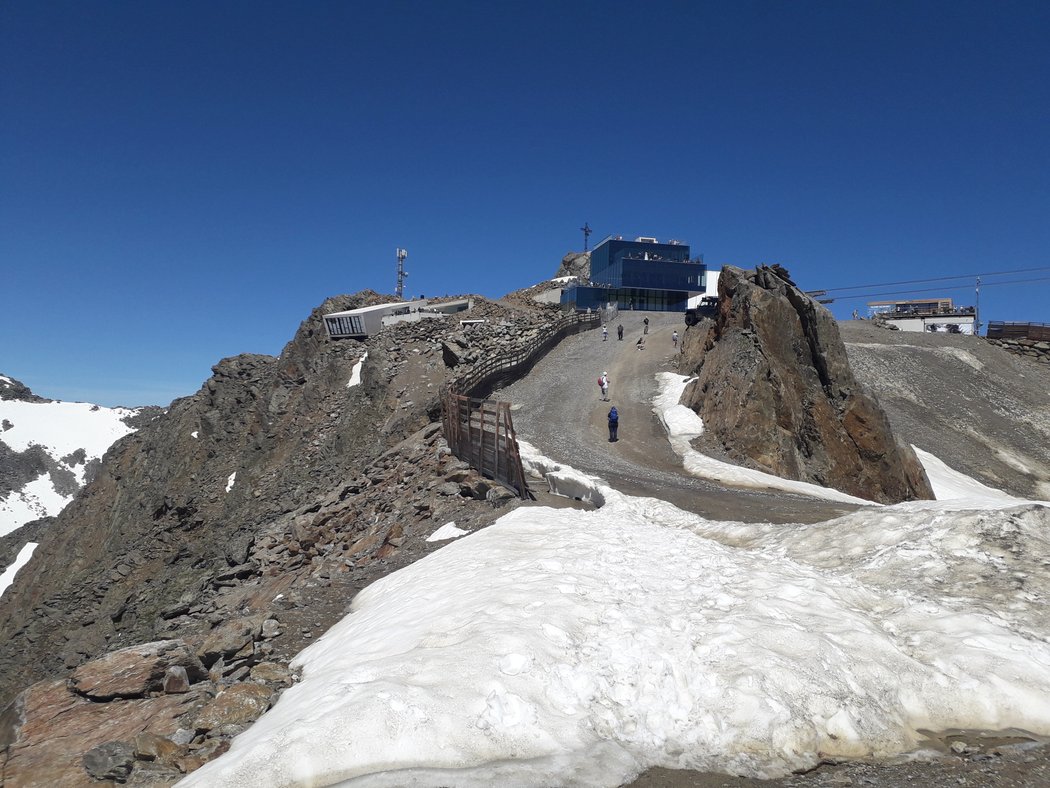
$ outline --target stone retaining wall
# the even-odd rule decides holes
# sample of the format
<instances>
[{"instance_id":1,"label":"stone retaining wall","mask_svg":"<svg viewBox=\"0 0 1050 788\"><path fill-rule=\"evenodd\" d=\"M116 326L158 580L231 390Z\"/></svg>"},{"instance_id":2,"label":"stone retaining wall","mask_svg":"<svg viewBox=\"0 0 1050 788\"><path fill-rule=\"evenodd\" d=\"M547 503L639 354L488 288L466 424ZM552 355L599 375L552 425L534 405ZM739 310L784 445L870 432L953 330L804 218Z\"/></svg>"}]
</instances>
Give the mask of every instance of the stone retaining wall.
<instances>
[{"instance_id":1,"label":"stone retaining wall","mask_svg":"<svg viewBox=\"0 0 1050 788\"><path fill-rule=\"evenodd\" d=\"M1022 356L1033 361L1050 364L1050 342L1025 339L1012 339L986 338L986 341L993 345L1000 347L1014 354Z\"/></svg>"}]
</instances>

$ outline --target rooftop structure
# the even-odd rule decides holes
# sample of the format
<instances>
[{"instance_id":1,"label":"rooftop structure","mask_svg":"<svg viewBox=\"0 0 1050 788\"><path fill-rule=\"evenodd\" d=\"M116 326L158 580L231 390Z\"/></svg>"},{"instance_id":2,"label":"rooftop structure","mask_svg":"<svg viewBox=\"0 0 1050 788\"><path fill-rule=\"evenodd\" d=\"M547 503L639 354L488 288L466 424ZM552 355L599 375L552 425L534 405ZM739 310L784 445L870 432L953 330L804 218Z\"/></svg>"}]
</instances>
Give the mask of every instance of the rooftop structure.
<instances>
[{"instance_id":1,"label":"rooftop structure","mask_svg":"<svg viewBox=\"0 0 1050 788\"><path fill-rule=\"evenodd\" d=\"M324 315L324 323L330 338L363 338L373 335L386 326L401 322L412 322L430 318L440 318L469 310L473 304L471 299L461 299L431 304L425 299L412 301L386 303Z\"/></svg>"},{"instance_id":2,"label":"rooftop structure","mask_svg":"<svg viewBox=\"0 0 1050 788\"><path fill-rule=\"evenodd\" d=\"M701 258L690 258L690 247L677 240L661 243L654 237L639 236L634 241L611 236L604 239L591 250L590 284L569 285L562 293L561 303L579 310L596 309L615 303L621 310L684 311L690 296L705 292L706 269Z\"/></svg>"},{"instance_id":3,"label":"rooftop structure","mask_svg":"<svg viewBox=\"0 0 1050 788\"><path fill-rule=\"evenodd\" d=\"M923 332L944 332L970 334L975 334L976 310L971 306L956 307L950 297L892 301L874 301L867 304L870 317L877 317L904 331Z\"/></svg>"}]
</instances>

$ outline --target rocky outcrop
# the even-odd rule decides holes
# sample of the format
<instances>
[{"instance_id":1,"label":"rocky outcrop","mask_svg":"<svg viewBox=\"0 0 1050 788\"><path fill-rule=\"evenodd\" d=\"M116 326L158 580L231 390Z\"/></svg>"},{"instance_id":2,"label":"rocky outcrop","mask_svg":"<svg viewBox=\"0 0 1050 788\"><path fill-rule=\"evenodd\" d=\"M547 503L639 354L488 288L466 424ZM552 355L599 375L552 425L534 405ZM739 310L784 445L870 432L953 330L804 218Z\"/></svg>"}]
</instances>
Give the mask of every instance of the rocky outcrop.
<instances>
[{"instance_id":1,"label":"rocky outcrop","mask_svg":"<svg viewBox=\"0 0 1050 788\"><path fill-rule=\"evenodd\" d=\"M1037 363L1050 364L1050 342L1020 338L986 338L987 343L1001 348L1013 354Z\"/></svg>"},{"instance_id":2,"label":"rocky outcrop","mask_svg":"<svg viewBox=\"0 0 1050 788\"><path fill-rule=\"evenodd\" d=\"M95 480L42 532L32 560L0 600L0 709L8 699L6 757L14 775L62 761L84 778L168 779L211 758L292 679L286 664L299 650L341 618L356 590L438 548L426 537L450 520L466 531L486 525L518 502L511 492L480 476L451 454L436 423L445 386L494 354L512 352L541 335L561 314L558 310L525 303L497 303L476 297L471 316L486 321L463 329L455 319L395 324L363 342L328 340L320 316L387 298L369 292L330 299L313 312L278 358L248 354L221 361L201 389L108 450ZM140 722L155 713L160 721L139 728L158 737L143 743L120 728L103 735L63 737L63 719L102 729L126 712ZM348 386L354 368L367 350L358 385ZM445 359L445 345L457 347L456 359Z\"/></svg>"},{"instance_id":3,"label":"rocky outcrop","mask_svg":"<svg viewBox=\"0 0 1050 788\"><path fill-rule=\"evenodd\" d=\"M21 382L7 375L0 374L0 401L5 400L15 400L27 402L43 403L52 401L35 394L26 386Z\"/></svg>"},{"instance_id":4,"label":"rocky outcrop","mask_svg":"<svg viewBox=\"0 0 1050 788\"><path fill-rule=\"evenodd\" d=\"M580 282L589 282L591 270L591 257L589 252L569 252L563 258L556 274L555 278L567 276L577 276Z\"/></svg>"},{"instance_id":5,"label":"rocky outcrop","mask_svg":"<svg viewBox=\"0 0 1050 788\"><path fill-rule=\"evenodd\" d=\"M118 650L80 667L69 680L46 680L26 688L0 718L2 784L11 788L97 785L99 780L166 787L227 749L230 737L261 716L280 692L292 683L292 674L283 666L263 662L244 682L234 684L210 678L188 644L180 640L168 640Z\"/></svg>"},{"instance_id":6,"label":"rocky outcrop","mask_svg":"<svg viewBox=\"0 0 1050 788\"><path fill-rule=\"evenodd\" d=\"M703 417L707 447L740 463L786 478L816 483L874 501L889 502L934 497L923 470L910 448L897 444L881 407L853 378L835 320L829 312L795 287L784 268L761 266L751 273L726 265L719 278L719 310L717 316L686 329L681 369L698 377L685 391L682 401Z\"/></svg>"}]
</instances>

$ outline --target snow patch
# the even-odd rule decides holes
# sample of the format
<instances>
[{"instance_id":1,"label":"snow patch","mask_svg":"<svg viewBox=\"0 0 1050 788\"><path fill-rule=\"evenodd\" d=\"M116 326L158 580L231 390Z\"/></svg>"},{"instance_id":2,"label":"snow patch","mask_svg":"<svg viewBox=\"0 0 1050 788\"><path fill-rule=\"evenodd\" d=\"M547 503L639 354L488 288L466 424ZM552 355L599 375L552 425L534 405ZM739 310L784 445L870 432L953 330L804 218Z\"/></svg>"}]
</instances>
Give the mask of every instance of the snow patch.
<instances>
[{"instance_id":1,"label":"snow patch","mask_svg":"<svg viewBox=\"0 0 1050 788\"><path fill-rule=\"evenodd\" d=\"M44 517L58 515L73 498L72 496L64 496L56 492L48 473L38 477L18 490L13 491L0 501L0 537L10 533L27 523Z\"/></svg>"},{"instance_id":2,"label":"snow patch","mask_svg":"<svg viewBox=\"0 0 1050 788\"><path fill-rule=\"evenodd\" d=\"M456 538L463 535L470 533L470 532L457 527L454 521L445 524L438 529L425 540L429 542L442 541Z\"/></svg>"},{"instance_id":3,"label":"snow patch","mask_svg":"<svg viewBox=\"0 0 1050 788\"><path fill-rule=\"evenodd\" d=\"M350 379L347 385L348 388L360 385L361 381L361 370L364 362L368 357L368 352L366 351L362 357L356 362L352 369Z\"/></svg>"},{"instance_id":4,"label":"snow patch","mask_svg":"<svg viewBox=\"0 0 1050 788\"><path fill-rule=\"evenodd\" d=\"M192 438L197 439L198 437L198 431L196 430L190 433Z\"/></svg>"},{"instance_id":5,"label":"snow patch","mask_svg":"<svg viewBox=\"0 0 1050 788\"><path fill-rule=\"evenodd\" d=\"M823 758L887 758L920 747L919 730L1019 728L1050 735L1050 571L1041 558L1050 552L1050 510L1030 503L1007 509L964 510L928 502L866 508L825 523L780 525L712 522L663 502L629 496L532 452L528 464L594 484L606 505L598 511L522 507L369 586L354 599L350 614L292 661L303 677L222 756L185 778L179 786L265 786L346 783L365 786L618 785L653 766L771 777L814 766Z\"/></svg>"},{"instance_id":6,"label":"snow patch","mask_svg":"<svg viewBox=\"0 0 1050 788\"><path fill-rule=\"evenodd\" d=\"M229 475L225 488L225 492L229 493L232 489L235 483L237 472L235 471Z\"/></svg>"},{"instance_id":7,"label":"snow patch","mask_svg":"<svg viewBox=\"0 0 1050 788\"><path fill-rule=\"evenodd\" d=\"M0 576L0 597L13 582L19 570L28 563L38 544L34 542L27 542L20 550L12 564L6 568Z\"/></svg>"},{"instance_id":8,"label":"snow patch","mask_svg":"<svg viewBox=\"0 0 1050 788\"><path fill-rule=\"evenodd\" d=\"M986 485L951 468L944 462L935 456L913 445L912 447L925 470L938 503L954 503L976 508L999 509L1005 507L1027 504L1033 502L1014 497ZM1050 501L1034 501L1040 504L1050 507Z\"/></svg>"}]
</instances>

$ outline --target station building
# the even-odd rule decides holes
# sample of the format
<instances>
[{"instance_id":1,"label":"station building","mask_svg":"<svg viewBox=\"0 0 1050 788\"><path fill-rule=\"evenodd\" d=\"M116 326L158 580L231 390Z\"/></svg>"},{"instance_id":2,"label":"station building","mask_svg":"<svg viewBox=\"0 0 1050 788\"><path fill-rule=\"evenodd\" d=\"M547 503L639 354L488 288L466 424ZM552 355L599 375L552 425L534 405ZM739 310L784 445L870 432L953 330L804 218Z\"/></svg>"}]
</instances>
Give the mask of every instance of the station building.
<instances>
[{"instance_id":1,"label":"station building","mask_svg":"<svg viewBox=\"0 0 1050 788\"><path fill-rule=\"evenodd\" d=\"M663 244L653 237L638 237L632 240L609 236L591 250L590 269L590 282L586 284L571 284L562 291L561 304L579 311L600 309L614 304L621 310L685 311L690 297L705 293L707 272L702 258L691 258L689 246L673 239Z\"/></svg>"}]
</instances>

